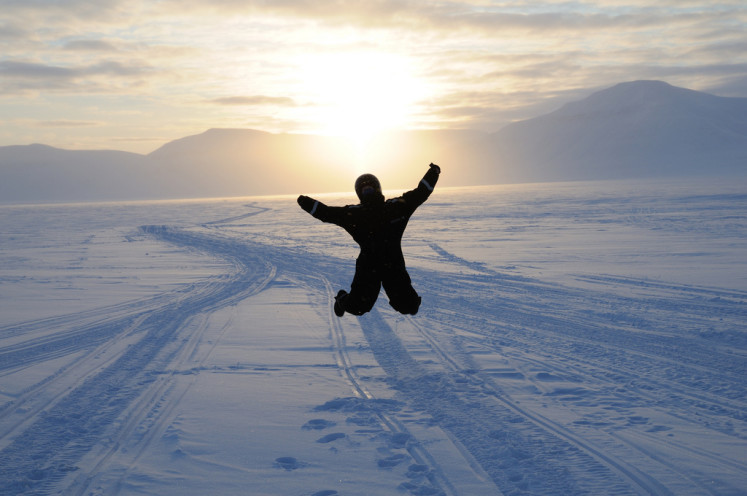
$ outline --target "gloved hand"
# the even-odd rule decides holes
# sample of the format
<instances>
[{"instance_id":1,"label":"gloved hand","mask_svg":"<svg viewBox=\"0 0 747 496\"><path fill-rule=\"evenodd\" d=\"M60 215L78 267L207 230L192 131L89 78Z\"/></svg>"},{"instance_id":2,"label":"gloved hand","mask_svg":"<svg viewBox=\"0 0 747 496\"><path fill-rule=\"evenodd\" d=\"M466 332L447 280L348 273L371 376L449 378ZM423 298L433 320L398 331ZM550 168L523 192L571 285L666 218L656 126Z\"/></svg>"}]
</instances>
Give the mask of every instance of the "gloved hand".
<instances>
[{"instance_id":1,"label":"gloved hand","mask_svg":"<svg viewBox=\"0 0 747 496\"><path fill-rule=\"evenodd\" d=\"M440 174L441 170L439 166L433 163L430 163L429 167L435 170L437 174Z\"/></svg>"},{"instance_id":2,"label":"gloved hand","mask_svg":"<svg viewBox=\"0 0 747 496\"><path fill-rule=\"evenodd\" d=\"M316 200L304 195L300 195L297 199L297 202L301 208L307 212L311 212Z\"/></svg>"}]
</instances>

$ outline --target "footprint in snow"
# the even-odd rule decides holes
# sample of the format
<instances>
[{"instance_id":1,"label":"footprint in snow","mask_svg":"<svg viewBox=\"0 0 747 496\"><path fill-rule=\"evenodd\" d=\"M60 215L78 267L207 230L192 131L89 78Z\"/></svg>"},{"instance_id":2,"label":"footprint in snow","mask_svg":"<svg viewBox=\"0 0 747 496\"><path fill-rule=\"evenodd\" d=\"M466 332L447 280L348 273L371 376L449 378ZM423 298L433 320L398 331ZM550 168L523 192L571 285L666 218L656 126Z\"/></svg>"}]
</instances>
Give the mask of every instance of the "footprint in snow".
<instances>
[{"instance_id":1,"label":"footprint in snow","mask_svg":"<svg viewBox=\"0 0 747 496\"><path fill-rule=\"evenodd\" d=\"M413 479L425 476L429 473L429 468L427 465L419 464L413 464L408 467L406 477Z\"/></svg>"},{"instance_id":2,"label":"footprint in snow","mask_svg":"<svg viewBox=\"0 0 747 496\"><path fill-rule=\"evenodd\" d=\"M399 487L402 490L409 491L411 494L419 496L428 496L440 494L444 494L441 491L435 488L430 485L422 485L411 482L405 482L399 485Z\"/></svg>"},{"instance_id":3,"label":"footprint in snow","mask_svg":"<svg viewBox=\"0 0 747 496\"><path fill-rule=\"evenodd\" d=\"M306 464L300 461L293 457L280 457L275 460L275 466L286 470L290 471L304 467Z\"/></svg>"},{"instance_id":4,"label":"footprint in snow","mask_svg":"<svg viewBox=\"0 0 747 496\"><path fill-rule=\"evenodd\" d=\"M410 459L410 457L406 455L402 454L397 454L378 460L378 466L381 468L391 468L401 463Z\"/></svg>"},{"instance_id":5,"label":"footprint in snow","mask_svg":"<svg viewBox=\"0 0 747 496\"><path fill-rule=\"evenodd\" d=\"M312 419L302 426L302 429L307 430L322 430L326 428L332 427L336 425L336 422L330 421L323 419Z\"/></svg>"},{"instance_id":6,"label":"footprint in snow","mask_svg":"<svg viewBox=\"0 0 747 496\"><path fill-rule=\"evenodd\" d=\"M630 416L628 419L628 425L632 426L633 425L644 425L649 423L649 418L641 416Z\"/></svg>"},{"instance_id":7,"label":"footprint in snow","mask_svg":"<svg viewBox=\"0 0 747 496\"><path fill-rule=\"evenodd\" d=\"M402 448L406 448L408 444L412 441L412 436L408 433L400 432L402 433L396 433L392 434L389 440L389 444L390 448L397 449Z\"/></svg>"},{"instance_id":8,"label":"footprint in snow","mask_svg":"<svg viewBox=\"0 0 747 496\"><path fill-rule=\"evenodd\" d=\"M648 432L663 432L671 430L673 428L669 427L660 425L656 425L646 430Z\"/></svg>"},{"instance_id":9,"label":"footprint in snow","mask_svg":"<svg viewBox=\"0 0 747 496\"><path fill-rule=\"evenodd\" d=\"M545 372L541 372L536 374L536 379L545 382L559 382L564 380L564 379L558 376Z\"/></svg>"},{"instance_id":10,"label":"footprint in snow","mask_svg":"<svg viewBox=\"0 0 747 496\"><path fill-rule=\"evenodd\" d=\"M343 433L331 433L321 438L316 441L318 443L329 443L334 441L338 439L344 438L347 436Z\"/></svg>"}]
</instances>

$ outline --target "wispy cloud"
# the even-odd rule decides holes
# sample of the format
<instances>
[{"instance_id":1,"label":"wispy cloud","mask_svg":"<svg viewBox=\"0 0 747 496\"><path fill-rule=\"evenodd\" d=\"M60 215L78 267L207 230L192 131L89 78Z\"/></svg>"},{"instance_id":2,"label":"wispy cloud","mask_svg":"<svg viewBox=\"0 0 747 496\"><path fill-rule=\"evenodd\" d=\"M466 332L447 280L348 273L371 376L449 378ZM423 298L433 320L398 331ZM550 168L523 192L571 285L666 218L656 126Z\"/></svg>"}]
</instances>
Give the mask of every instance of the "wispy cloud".
<instances>
[{"instance_id":1,"label":"wispy cloud","mask_svg":"<svg viewBox=\"0 0 747 496\"><path fill-rule=\"evenodd\" d=\"M67 0L63 2L56 0L3 0L3 9L21 19L35 19L40 18L65 20L76 19L86 23L93 21L114 20L128 13L137 12L141 3L139 0L100 0L96 2L92 2L85 0Z\"/></svg>"},{"instance_id":2,"label":"wispy cloud","mask_svg":"<svg viewBox=\"0 0 747 496\"><path fill-rule=\"evenodd\" d=\"M295 101L288 97L276 97L260 95L254 96L236 96L215 98L207 101L211 103L230 106L259 106L268 105L292 107L297 105Z\"/></svg>"},{"instance_id":3,"label":"wispy cloud","mask_svg":"<svg viewBox=\"0 0 747 496\"><path fill-rule=\"evenodd\" d=\"M78 51L105 52L116 52L117 50L114 44L100 39L81 39L79 40L72 40L65 43L62 48L65 50Z\"/></svg>"},{"instance_id":4,"label":"wispy cloud","mask_svg":"<svg viewBox=\"0 0 747 496\"><path fill-rule=\"evenodd\" d=\"M41 63L15 60L0 61L0 90L7 94L22 93L29 90L63 90L73 92L95 92L120 91L122 81L127 79L139 81L150 73L154 72L154 68L144 63L124 63L110 60L102 61L86 66L60 66ZM111 81L112 76L117 80Z\"/></svg>"},{"instance_id":5,"label":"wispy cloud","mask_svg":"<svg viewBox=\"0 0 747 496\"><path fill-rule=\"evenodd\" d=\"M637 30L691 24L698 21L711 22L726 15L732 17L735 13L744 16L745 8L743 2L735 0L719 2L715 7L704 1L680 1L674 0L652 3L641 0L569 2L565 1L521 2L448 1L438 2L426 2L414 0L373 0L365 2L354 0L341 0L334 2L321 2L310 0L253 1L219 0L166 0L167 3L183 5L215 14L261 14L309 20L330 25L347 25L363 29L368 28L432 30L445 33L463 30L491 37L500 36L507 31L536 33L544 36L555 33L594 31L605 29L629 29Z\"/></svg>"},{"instance_id":6,"label":"wispy cloud","mask_svg":"<svg viewBox=\"0 0 747 496\"><path fill-rule=\"evenodd\" d=\"M5 22L0 22L0 42L5 41L12 41L23 38L28 36L29 34L28 30L15 23L11 21L7 21Z\"/></svg>"},{"instance_id":7,"label":"wispy cloud","mask_svg":"<svg viewBox=\"0 0 747 496\"><path fill-rule=\"evenodd\" d=\"M510 121L534 116L594 89L633 79L664 79L673 84L735 96L747 96L747 4L742 0L663 0L653 3L648 0L543 0L446 0L442 1L388 0L322 2L315 0L101 0L4 0L0 18L0 122L8 123L20 114L34 114L42 122L99 122L109 115L112 140L138 127L120 111L137 109L141 119L147 119L151 134L179 136L208 128L250 125L270 131L307 130L314 122L315 99L300 68L310 55L372 51L406 56L412 75L423 83L424 91L414 108L412 125L473 127L491 131ZM18 130L7 123L0 135L7 145ZM28 123L27 134L38 128Z\"/></svg>"},{"instance_id":8,"label":"wispy cloud","mask_svg":"<svg viewBox=\"0 0 747 496\"><path fill-rule=\"evenodd\" d=\"M89 127L94 127L103 125L99 122L87 121L83 121L69 120L63 119L61 120L35 121L31 124L36 127L45 128L66 128Z\"/></svg>"}]
</instances>

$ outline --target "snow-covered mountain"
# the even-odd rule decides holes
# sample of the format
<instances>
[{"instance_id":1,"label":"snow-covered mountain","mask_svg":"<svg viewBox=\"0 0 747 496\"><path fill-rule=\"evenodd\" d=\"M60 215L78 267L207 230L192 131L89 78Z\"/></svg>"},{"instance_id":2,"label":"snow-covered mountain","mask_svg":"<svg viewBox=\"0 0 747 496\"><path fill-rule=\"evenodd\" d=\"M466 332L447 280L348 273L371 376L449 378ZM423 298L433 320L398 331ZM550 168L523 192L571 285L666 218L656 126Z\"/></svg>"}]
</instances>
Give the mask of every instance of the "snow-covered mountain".
<instances>
[{"instance_id":1,"label":"snow-covered mountain","mask_svg":"<svg viewBox=\"0 0 747 496\"><path fill-rule=\"evenodd\" d=\"M540 117L511 124L493 134L455 130L394 132L379 136L362 148L343 138L290 134L274 134L248 129L214 129L167 143L148 155L111 151L67 151L40 145L0 147L0 203L207 197L349 191L354 178L364 170L378 174L387 188L404 188L416 184L424 167L432 161L445 166L441 185L452 186L526 182L674 176L747 174L747 98L726 98L681 88L657 81L637 81L615 85Z\"/></svg>"},{"instance_id":2,"label":"snow-covered mountain","mask_svg":"<svg viewBox=\"0 0 747 496\"><path fill-rule=\"evenodd\" d=\"M0 203L35 202L64 202L145 199L159 198L161 194L161 185L167 182L155 162L140 154L108 150L66 150L38 144L24 146L12 146L0 147Z\"/></svg>"},{"instance_id":3,"label":"snow-covered mountain","mask_svg":"<svg viewBox=\"0 0 747 496\"><path fill-rule=\"evenodd\" d=\"M567 104L555 112L537 118L511 124L485 139L482 161L492 160L496 166L494 180L500 182L573 180L693 175L720 175L744 172L747 168L747 98L725 98L673 86L660 81L637 81L620 84L595 93L583 100Z\"/></svg>"},{"instance_id":4,"label":"snow-covered mountain","mask_svg":"<svg viewBox=\"0 0 747 496\"><path fill-rule=\"evenodd\" d=\"M430 162L437 162L447 155L455 157L446 161L451 163L462 162L462 151L486 134L469 131L441 130L382 133L367 143L358 143L348 138L297 134L273 134L254 130L236 129L212 129L200 134L173 141L151 153L149 157L181 177L186 189L191 185L199 185L203 192L202 196L216 196L258 194L307 193L351 191L355 179L361 172L370 171L380 175L385 188L403 188L416 185ZM468 161L460 172L460 181L452 184L467 185L482 184L482 177Z\"/></svg>"}]
</instances>

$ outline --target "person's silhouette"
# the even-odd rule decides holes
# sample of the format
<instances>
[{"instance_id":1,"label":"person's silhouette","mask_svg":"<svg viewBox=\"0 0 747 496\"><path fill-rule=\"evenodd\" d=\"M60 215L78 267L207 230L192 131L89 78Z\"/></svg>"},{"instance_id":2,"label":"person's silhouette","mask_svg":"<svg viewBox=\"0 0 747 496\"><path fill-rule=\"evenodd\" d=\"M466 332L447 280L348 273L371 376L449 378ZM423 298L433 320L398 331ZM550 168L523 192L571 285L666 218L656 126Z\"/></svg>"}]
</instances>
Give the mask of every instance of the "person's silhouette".
<instances>
[{"instance_id":1,"label":"person's silhouette","mask_svg":"<svg viewBox=\"0 0 747 496\"><path fill-rule=\"evenodd\" d=\"M334 312L341 318L345 312L360 316L372 309L377 299L382 285L393 308L403 314L416 314L422 300L413 287L406 268L401 246L402 235L412 214L429 197L439 178L440 166L431 163L428 170L416 188L397 197L385 201L378 178L371 174L364 174L355 181L355 190L361 204L338 207L329 206L302 194L297 200L302 209L321 221L335 224L346 230L360 246L360 253L356 261L356 269L350 291L340 290L335 299Z\"/></svg>"}]
</instances>

